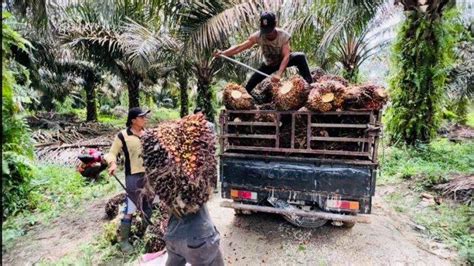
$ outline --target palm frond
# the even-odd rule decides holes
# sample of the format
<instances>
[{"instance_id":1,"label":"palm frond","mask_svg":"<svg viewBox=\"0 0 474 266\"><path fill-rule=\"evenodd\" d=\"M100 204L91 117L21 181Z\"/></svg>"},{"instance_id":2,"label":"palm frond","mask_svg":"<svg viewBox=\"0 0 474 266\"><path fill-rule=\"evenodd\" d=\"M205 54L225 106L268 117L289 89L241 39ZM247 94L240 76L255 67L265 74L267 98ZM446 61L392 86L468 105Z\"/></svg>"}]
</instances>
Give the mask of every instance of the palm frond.
<instances>
[{"instance_id":1,"label":"palm frond","mask_svg":"<svg viewBox=\"0 0 474 266\"><path fill-rule=\"evenodd\" d=\"M87 23L80 25L72 25L61 30L60 35L61 42L67 47L69 47L78 51L86 58L104 66L113 68L117 59L124 59L124 50L123 45L120 40L120 35L114 31L107 28L101 25Z\"/></svg>"},{"instance_id":2,"label":"palm frond","mask_svg":"<svg viewBox=\"0 0 474 266\"><path fill-rule=\"evenodd\" d=\"M120 36L120 40L122 44L123 50L125 55L135 69L141 70L143 72L150 68L150 66L159 62L162 58L166 57L165 53L177 53L179 50L179 43L169 35L165 34L159 34L150 30L130 19L128 21L123 28L123 32Z\"/></svg>"},{"instance_id":3,"label":"palm frond","mask_svg":"<svg viewBox=\"0 0 474 266\"><path fill-rule=\"evenodd\" d=\"M225 46L232 35L243 28L248 27L254 28L258 23L257 17L264 7L272 9L282 3L282 1L256 0L247 0L245 1L194 1L180 14L180 28L181 38L186 39L185 46L189 52L193 53L196 51L203 51Z\"/></svg>"}]
</instances>

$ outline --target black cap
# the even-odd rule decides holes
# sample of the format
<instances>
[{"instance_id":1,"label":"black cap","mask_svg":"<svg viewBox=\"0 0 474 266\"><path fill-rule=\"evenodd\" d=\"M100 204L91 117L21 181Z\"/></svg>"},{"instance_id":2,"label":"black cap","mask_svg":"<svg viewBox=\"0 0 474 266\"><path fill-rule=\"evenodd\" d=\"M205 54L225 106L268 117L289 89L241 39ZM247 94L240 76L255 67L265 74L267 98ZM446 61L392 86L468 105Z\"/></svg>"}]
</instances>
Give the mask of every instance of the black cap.
<instances>
[{"instance_id":1,"label":"black cap","mask_svg":"<svg viewBox=\"0 0 474 266\"><path fill-rule=\"evenodd\" d=\"M202 112L202 108L201 107L197 107L195 108L193 113L196 114L200 112Z\"/></svg>"},{"instance_id":2,"label":"black cap","mask_svg":"<svg viewBox=\"0 0 474 266\"><path fill-rule=\"evenodd\" d=\"M129 127L131 126L131 121L136 118L139 117L147 115L149 112L150 114L150 110L144 111L139 107L134 107L130 109L128 113L128 117L127 119L126 126Z\"/></svg>"},{"instance_id":3,"label":"black cap","mask_svg":"<svg viewBox=\"0 0 474 266\"><path fill-rule=\"evenodd\" d=\"M274 29L276 25L276 16L273 12L265 11L261 13L260 18L260 33L262 34L266 34L271 33Z\"/></svg>"}]
</instances>

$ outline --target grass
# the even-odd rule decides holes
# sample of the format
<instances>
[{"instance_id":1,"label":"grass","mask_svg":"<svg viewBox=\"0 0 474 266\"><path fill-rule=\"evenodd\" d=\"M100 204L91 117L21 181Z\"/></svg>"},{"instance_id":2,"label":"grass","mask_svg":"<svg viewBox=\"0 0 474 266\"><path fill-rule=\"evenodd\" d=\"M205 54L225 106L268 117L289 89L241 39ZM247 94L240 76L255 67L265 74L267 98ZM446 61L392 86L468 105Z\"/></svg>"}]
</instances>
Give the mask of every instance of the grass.
<instances>
[{"instance_id":1,"label":"grass","mask_svg":"<svg viewBox=\"0 0 474 266\"><path fill-rule=\"evenodd\" d=\"M118 127L124 127L126 123L126 117L117 117L112 115L100 114L98 116L98 122Z\"/></svg>"},{"instance_id":2,"label":"grass","mask_svg":"<svg viewBox=\"0 0 474 266\"><path fill-rule=\"evenodd\" d=\"M469 126L474 128L474 107L471 107L471 111L468 113L467 118L467 123L465 123Z\"/></svg>"},{"instance_id":3,"label":"grass","mask_svg":"<svg viewBox=\"0 0 474 266\"><path fill-rule=\"evenodd\" d=\"M172 120L180 118L179 110L160 107L161 108L152 108L149 117L149 123L152 125L157 124L164 121ZM99 113L98 120L101 123L107 124L118 127L124 127L126 123L126 117L117 117L112 115L100 114Z\"/></svg>"},{"instance_id":4,"label":"grass","mask_svg":"<svg viewBox=\"0 0 474 266\"><path fill-rule=\"evenodd\" d=\"M458 250L461 260L473 263L474 259L474 237L471 232L474 223L473 218L473 208L447 200L440 205L434 204L430 206L419 208L418 203L420 202L419 193L427 191L431 194L437 194L432 189L433 185L448 181L453 174L474 174L474 141L455 143L440 138L425 146L419 147L419 149L390 147L386 150L385 159L382 155L382 171L377 184L391 184L410 183L414 189L408 193L416 196L409 197L401 191L394 192L385 198L395 210L406 214L417 223L426 227L426 234L436 240L441 241Z\"/></svg>"},{"instance_id":5,"label":"grass","mask_svg":"<svg viewBox=\"0 0 474 266\"><path fill-rule=\"evenodd\" d=\"M177 119L181 117L180 116L179 110L175 109L170 109L161 107L159 108L152 108L152 111L150 115L150 122L154 124L155 123L159 123L164 121Z\"/></svg>"},{"instance_id":6,"label":"grass","mask_svg":"<svg viewBox=\"0 0 474 266\"><path fill-rule=\"evenodd\" d=\"M132 253L126 256L122 253L119 250L118 244L112 245L111 242L111 238L114 238L116 234L117 226L114 222L106 223L101 230L102 234L97 237L93 242L82 245L76 253L68 255L55 262L51 262L46 260L41 261L38 265L53 265L57 266L64 265L120 265L131 264L137 260L145 251L144 240L138 239L133 243L134 249Z\"/></svg>"},{"instance_id":7,"label":"grass","mask_svg":"<svg viewBox=\"0 0 474 266\"><path fill-rule=\"evenodd\" d=\"M32 181L33 189L30 195L30 208L13 217L9 217L3 224L2 233L2 248L9 248L17 238L25 234L30 226L38 224L44 224L68 210L75 210L85 200L92 200L97 198L101 198L117 190L117 186L115 182L111 182L104 179L96 183L88 183L73 169L55 165L39 165L35 171L34 178Z\"/></svg>"},{"instance_id":8,"label":"grass","mask_svg":"<svg viewBox=\"0 0 474 266\"><path fill-rule=\"evenodd\" d=\"M429 187L433 185L447 180L451 174L458 173L464 174L474 172L474 142L453 143L445 139L440 138L428 145L424 146L419 149L390 147L386 149L384 156L381 156L381 175L377 181L379 184L398 182L419 176L423 176L422 185ZM380 150L379 155L383 154Z\"/></svg>"}]
</instances>

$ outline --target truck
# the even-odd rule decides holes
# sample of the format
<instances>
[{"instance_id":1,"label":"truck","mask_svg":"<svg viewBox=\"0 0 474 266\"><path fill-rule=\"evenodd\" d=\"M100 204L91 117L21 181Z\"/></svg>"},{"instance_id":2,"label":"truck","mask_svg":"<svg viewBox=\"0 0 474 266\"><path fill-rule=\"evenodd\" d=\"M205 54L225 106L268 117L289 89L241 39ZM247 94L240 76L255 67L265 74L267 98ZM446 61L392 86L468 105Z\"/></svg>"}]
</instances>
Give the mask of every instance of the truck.
<instances>
[{"instance_id":1,"label":"truck","mask_svg":"<svg viewBox=\"0 0 474 266\"><path fill-rule=\"evenodd\" d=\"M357 223L368 223L374 195L378 165L377 154L381 124L381 110L360 110L325 112L321 113L306 111L240 110L223 110L219 117L220 131L219 136L219 176L221 184L222 207L233 208L237 214L249 214L255 212L277 213L296 226L315 228L330 222L337 226L352 227Z\"/></svg>"}]
</instances>

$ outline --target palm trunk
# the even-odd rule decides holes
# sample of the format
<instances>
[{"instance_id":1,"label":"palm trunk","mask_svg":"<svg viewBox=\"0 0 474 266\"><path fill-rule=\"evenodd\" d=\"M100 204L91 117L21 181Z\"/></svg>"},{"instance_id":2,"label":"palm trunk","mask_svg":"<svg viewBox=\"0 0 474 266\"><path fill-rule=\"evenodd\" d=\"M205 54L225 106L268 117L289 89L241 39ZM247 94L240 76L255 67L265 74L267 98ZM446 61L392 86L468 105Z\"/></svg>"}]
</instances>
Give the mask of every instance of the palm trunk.
<instances>
[{"instance_id":1,"label":"palm trunk","mask_svg":"<svg viewBox=\"0 0 474 266\"><path fill-rule=\"evenodd\" d=\"M140 106L139 101L139 92L140 78L138 75L132 74L128 77L126 84L127 82L128 92L129 104L129 108L138 107Z\"/></svg>"},{"instance_id":2,"label":"palm trunk","mask_svg":"<svg viewBox=\"0 0 474 266\"><path fill-rule=\"evenodd\" d=\"M97 110L96 95L95 86L96 82L95 77L93 72L85 75L86 82L85 86L86 94L86 111L87 109L86 121L97 121Z\"/></svg>"},{"instance_id":3,"label":"palm trunk","mask_svg":"<svg viewBox=\"0 0 474 266\"><path fill-rule=\"evenodd\" d=\"M86 102L87 116L86 121L97 121L97 112L96 97L96 93L94 88L93 87L91 88L86 87Z\"/></svg>"},{"instance_id":4,"label":"palm trunk","mask_svg":"<svg viewBox=\"0 0 474 266\"><path fill-rule=\"evenodd\" d=\"M197 93L198 91L197 100L197 105L202 108L206 116L208 121L214 122L214 118L215 112L212 105L212 99L211 84L212 80L211 69L207 67L198 66L196 70L197 70Z\"/></svg>"},{"instance_id":5,"label":"palm trunk","mask_svg":"<svg viewBox=\"0 0 474 266\"><path fill-rule=\"evenodd\" d=\"M178 77L178 81L180 88L180 116L183 117L187 115L188 115L189 111L188 104L188 80L186 76L185 75L181 75Z\"/></svg>"},{"instance_id":6,"label":"palm trunk","mask_svg":"<svg viewBox=\"0 0 474 266\"><path fill-rule=\"evenodd\" d=\"M358 83L358 68L356 67L351 67L351 64L343 64L344 68L343 73L343 77L352 83Z\"/></svg>"}]
</instances>

